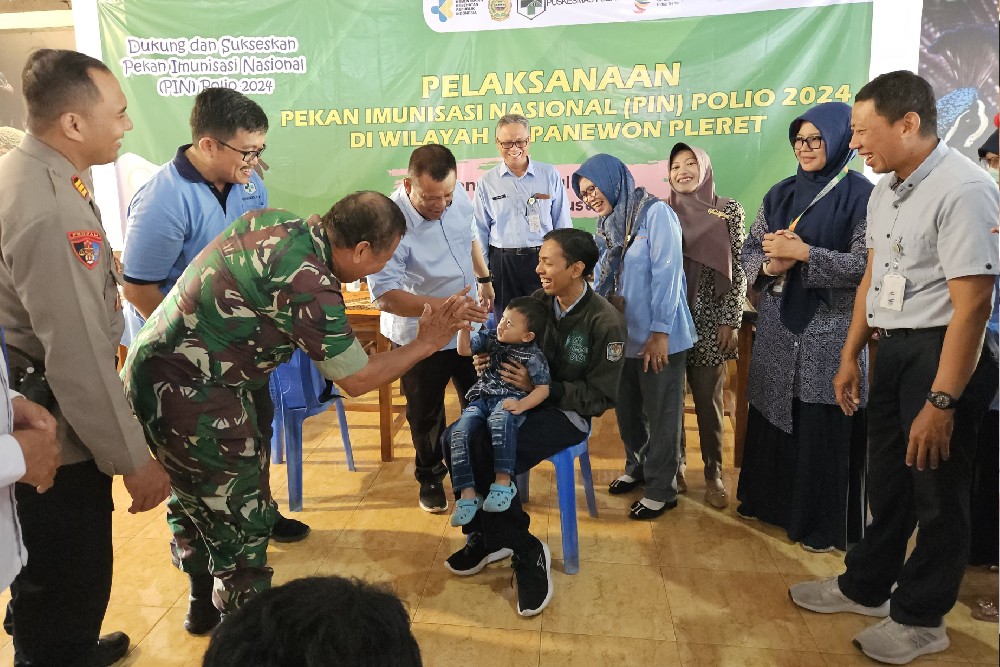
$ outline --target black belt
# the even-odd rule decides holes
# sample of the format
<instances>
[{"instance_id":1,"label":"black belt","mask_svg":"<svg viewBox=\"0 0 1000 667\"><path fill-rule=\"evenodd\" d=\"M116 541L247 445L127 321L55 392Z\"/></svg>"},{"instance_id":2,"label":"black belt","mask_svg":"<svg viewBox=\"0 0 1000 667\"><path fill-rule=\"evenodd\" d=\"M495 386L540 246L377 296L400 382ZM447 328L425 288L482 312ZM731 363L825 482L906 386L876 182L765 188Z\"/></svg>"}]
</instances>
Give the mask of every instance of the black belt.
<instances>
[{"instance_id":1,"label":"black belt","mask_svg":"<svg viewBox=\"0 0 1000 667\"><path fill-rule=\"evenodd\" d=\"M517 248L502 248L494 246L490 246L492 250L496 250L502 254L523 255L537 254L541 246Z\"/></svg>"},{"instance_id":2,"label":"black belt","mask_svg":"<svg viewBox=\"0 0 1000 667\"><path fill-rule=\"evenodd\" d=\"M880 328L876 329L880 338L899 337L903 337L920 335L934 333L942 333L947 330L947 326L938 326L940 327L918 328L909 328L887 329Z\"/></svg>"}]
</instances>

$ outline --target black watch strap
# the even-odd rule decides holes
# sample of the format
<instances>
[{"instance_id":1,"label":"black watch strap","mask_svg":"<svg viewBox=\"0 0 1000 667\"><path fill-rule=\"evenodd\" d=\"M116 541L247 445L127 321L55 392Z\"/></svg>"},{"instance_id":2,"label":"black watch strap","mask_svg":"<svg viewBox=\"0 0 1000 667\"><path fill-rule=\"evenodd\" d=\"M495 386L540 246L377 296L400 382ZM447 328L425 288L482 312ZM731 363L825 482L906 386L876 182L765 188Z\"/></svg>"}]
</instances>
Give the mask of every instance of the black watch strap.
<instances>
[{"instance_id":1,"label":"black watch strap","mask_svg":"<svg viewBox=\"0 0 1000 667\"><path fill-rule=\"evenodd\" d=\"M958 400L954 397L944 392L936 391L930 391L927 396L927 401L936 408L944 410L954 409L957 405Z\"/></svg>"},{"instance_id":2,"label":"black watch strap","mask_svg":"<svg viewBox=\"0 0 1000 667\"><path fill-rule=\"evenodd\" d=\"M491 283L493 282L493 278L492 274L491 274L484 277L478 277L476 281L480 284L484 284Z\"/></svg>"}]
</instances>

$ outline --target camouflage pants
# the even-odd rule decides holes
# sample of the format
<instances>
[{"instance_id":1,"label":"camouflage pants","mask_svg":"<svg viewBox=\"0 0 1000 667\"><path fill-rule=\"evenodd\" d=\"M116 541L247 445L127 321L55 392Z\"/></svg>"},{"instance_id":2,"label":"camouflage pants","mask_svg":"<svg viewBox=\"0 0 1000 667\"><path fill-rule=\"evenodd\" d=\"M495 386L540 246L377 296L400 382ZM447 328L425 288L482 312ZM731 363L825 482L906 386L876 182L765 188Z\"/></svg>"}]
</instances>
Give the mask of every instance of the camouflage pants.
<instances>
[{"instance_id":1,"label":"camouflage pants","mask_svg":"<svg viewBox=\"0 0 1000 667\"><path fill-rule=\"evenodd\" d=\"M167 503L167 520L173 535L171 547L174 564L189 575L211 573L215 578L214 600L217 607L230 614L255 595L270 587L272 570L267 564L266 549L278 511L270 493L269 474L269 443L259 438L224 439L168 434L156 449L156 457L163 464L171 479L171 495Z\"/></svg>"}]
</instances>

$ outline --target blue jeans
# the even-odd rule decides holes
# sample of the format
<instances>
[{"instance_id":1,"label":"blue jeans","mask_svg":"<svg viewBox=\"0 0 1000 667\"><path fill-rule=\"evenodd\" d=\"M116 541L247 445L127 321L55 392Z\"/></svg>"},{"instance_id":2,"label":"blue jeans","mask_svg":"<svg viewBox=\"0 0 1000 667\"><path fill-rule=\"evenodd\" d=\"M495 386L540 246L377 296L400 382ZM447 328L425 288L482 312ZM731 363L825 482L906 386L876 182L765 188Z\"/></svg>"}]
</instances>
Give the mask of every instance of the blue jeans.
<instances>
[{"instance_id":1,"label":"blue jeans","mask_svg":"<svg viewBox=\"0 0 1000 667\"><path fill-rule=\"evenodd\" d=\"M491 434L494 458L494 473L507 473L514 477L515 454L518 429L525 419L525 415L515 415L500 407L505 398L517 398L514 396L481 396L469 404L452 428L450 448L451 452L451 470L453 491L457 492L475 485L472 465L469 454L468 437L478 426L477 422L484 421L488 424Z\"/></svg>"}]
</instances>

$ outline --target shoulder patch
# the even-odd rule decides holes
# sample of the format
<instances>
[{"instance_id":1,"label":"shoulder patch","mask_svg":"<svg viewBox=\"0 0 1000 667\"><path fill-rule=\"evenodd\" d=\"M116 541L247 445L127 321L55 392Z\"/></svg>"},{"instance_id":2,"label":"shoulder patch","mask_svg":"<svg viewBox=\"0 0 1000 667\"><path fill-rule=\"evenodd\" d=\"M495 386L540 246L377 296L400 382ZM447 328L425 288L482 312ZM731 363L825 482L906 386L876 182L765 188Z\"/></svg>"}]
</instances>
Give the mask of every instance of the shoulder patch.
<instances>
[{"instance_id":1,"label":"shoulder patch","mask_svg":"<svg viewBox=\"0 0 1000 667\"><path fill-rule=\"evenodd\" d=\"M91 270L95 268L98 264L103 245L103 239L99 231L95 230L78 230L68 232L67 235L74 256L87 268Z\"/></svg>"},{"instance_id":2,"label":"shoulder patch","mask_svg":"<svg viewBox=\"0 0 1000 667\"><path fill-rule=\"evenodd\" d=\"M249 195L253 195L257 189L255 184L252 180L244 185L245 192Z\"/></svg>"},{"instance_id":3,"label":"shoulder patch","mask_svg":"<svg viewBox=\"0 0 1000 667\"><path fill-rule=\"evenodd\" d=\"M89 192L82 180L78 175L72 175L71 182L74 187L85 200L89 197Z\"/></svg>"},{"instance_id":4,"label":"shoulder patch","mask_svg":"<svg viewBox=\"0 0 1000 667\"><path fill-rule=\"evenodd\" d=\"M624 342L612 342L608 344L606 356L607 360L611 362L616 362L623 358Z\"/></svg>"}]
</instances>

